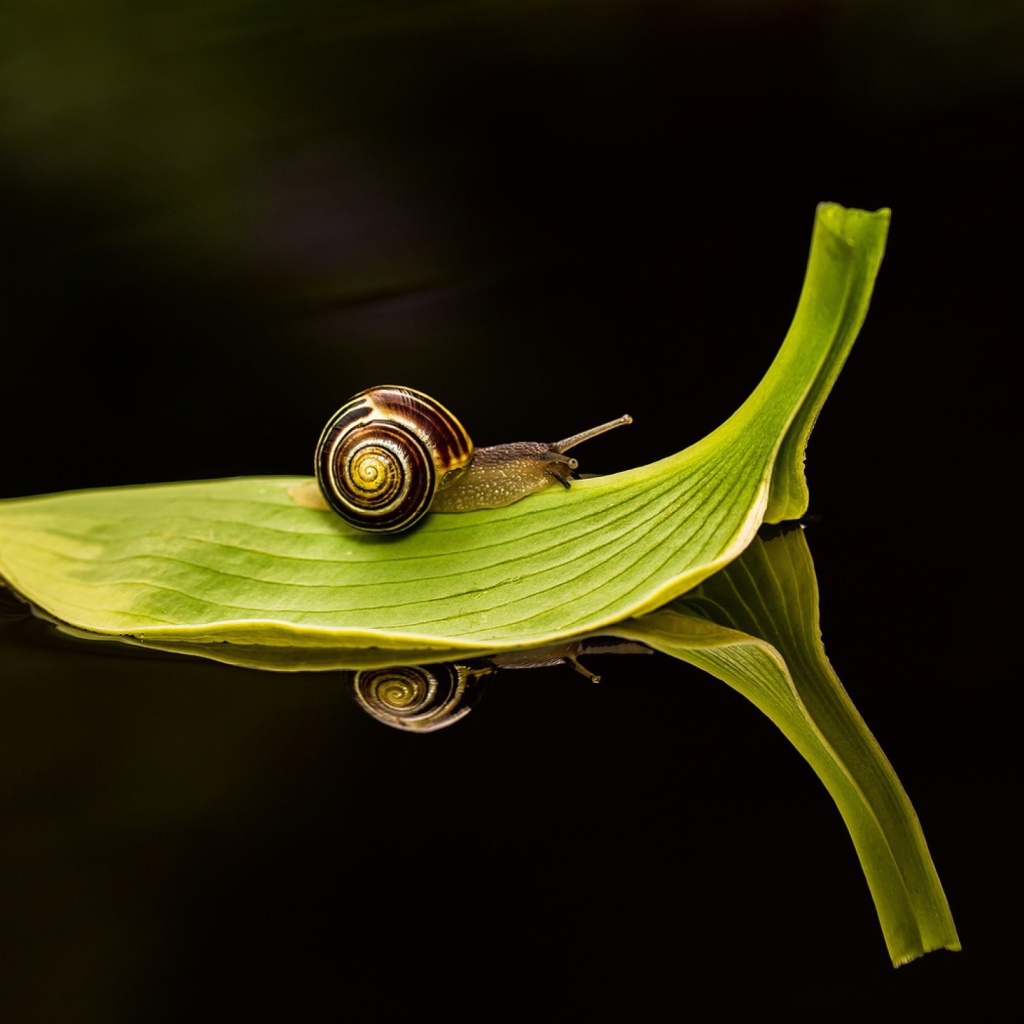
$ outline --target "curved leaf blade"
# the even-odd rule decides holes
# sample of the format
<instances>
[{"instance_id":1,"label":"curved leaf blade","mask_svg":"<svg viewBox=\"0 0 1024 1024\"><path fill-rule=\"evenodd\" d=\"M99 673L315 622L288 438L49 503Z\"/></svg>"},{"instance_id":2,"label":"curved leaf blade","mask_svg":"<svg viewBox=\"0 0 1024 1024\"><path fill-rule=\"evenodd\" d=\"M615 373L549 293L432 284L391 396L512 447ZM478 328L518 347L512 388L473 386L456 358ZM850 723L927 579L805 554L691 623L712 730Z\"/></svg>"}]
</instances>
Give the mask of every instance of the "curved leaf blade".
<instances>
[{"instance_id":1,"label":"curved leaf blade","mask_svg":"<svg viewBox=\"0 0 1024 1024\"><path fill-rule=\"evenodd\" d=\"M706 438L669 459L612 476L579 482L568 493L544 492L504 509L428 517L420 528L395 538L372 537L352 530L329 513L300 508L286 492L301 479L257 478L106 489L0 502L0 573L14 588L55 619L98 634L166 641L393 649L488 649L532 645L593 630L664 604L727 564L747 547L767 512L801 515L802 449L808 429L862 321L884 244L889 212L867 213L826 204L818 209L805 284L792 328L764 379L734 416Z\"/></svg>"}]
</instances>

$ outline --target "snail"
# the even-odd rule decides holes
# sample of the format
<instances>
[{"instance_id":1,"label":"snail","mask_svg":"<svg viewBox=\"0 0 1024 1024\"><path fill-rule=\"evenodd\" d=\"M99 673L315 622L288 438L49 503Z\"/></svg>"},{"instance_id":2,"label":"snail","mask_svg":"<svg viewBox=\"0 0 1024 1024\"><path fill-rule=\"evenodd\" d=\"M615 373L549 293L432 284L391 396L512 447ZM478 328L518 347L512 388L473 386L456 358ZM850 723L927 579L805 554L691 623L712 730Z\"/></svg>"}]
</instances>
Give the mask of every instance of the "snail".
<instances>
[{"instance_id":1,"label":"snail","mask_svg":"<svg viewBox=\"0 0 1024 1024\"><path fill-rule=\"evenodd\" d=\"M413 526L428 512L453 513L506 506L557 482L568 489L578 461L564 453L579 443L633 420L627 415L555 443L523 442L476 449L459 419L437 401L420 392L401 386L379 386L357 394L330 418L319 439L315 457L316 487L310 483L288 491L297 504L316 509L331 509L350 525L369 532L395 533Z\"/></svg>"}]
</instances>

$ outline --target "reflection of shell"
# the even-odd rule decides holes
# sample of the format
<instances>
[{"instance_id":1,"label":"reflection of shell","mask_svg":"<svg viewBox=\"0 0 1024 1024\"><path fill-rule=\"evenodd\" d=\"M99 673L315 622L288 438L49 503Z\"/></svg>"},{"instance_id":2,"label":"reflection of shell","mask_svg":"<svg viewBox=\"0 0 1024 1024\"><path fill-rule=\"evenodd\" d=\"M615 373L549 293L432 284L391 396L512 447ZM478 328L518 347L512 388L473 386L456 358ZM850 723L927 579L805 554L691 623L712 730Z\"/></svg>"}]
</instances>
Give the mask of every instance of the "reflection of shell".
<instances>
[{"instance_id":1,"label":"reflection of shell","mask_svg":"<svg viewBox=\"0 0 1024 1024\"><path fill-rule=\"evenodd\" d=\"M451 725L469 712L482 692L481 678L494 673L492 668L473 668L458 663L445 665L396 667L359 671L354 674L354 691L357 702L371 715L386 724L409 731L430 732Z\"/></svg>"}]
</instances>

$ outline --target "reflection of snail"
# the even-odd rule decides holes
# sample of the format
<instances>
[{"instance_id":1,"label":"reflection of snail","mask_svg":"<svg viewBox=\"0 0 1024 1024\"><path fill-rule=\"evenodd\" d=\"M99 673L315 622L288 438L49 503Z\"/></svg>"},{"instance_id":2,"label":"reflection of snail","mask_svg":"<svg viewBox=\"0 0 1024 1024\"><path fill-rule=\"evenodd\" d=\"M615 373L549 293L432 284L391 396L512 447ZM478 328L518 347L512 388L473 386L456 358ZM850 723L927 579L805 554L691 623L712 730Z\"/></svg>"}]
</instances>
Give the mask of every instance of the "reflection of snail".
<instances>
[{"instance_id":1,"label":"reflection of snail","mask_svg":"<svg viewBox=\"0 0 1024 1024\"><path fill-rule=\"evenodd\" d=\"M323 501L348 523L367 532L394 533L414 525L428 511L451 513L507 506L556 482L567 488L578 462L564 453L576 444L632 420L628 415L555 443L522 442L477 449L456 417L435 400L409 388L383 385L360 393L334 414L323 431L316 450L315 469L322 498L309 488L296 488L290 493L301 504L324 509Z\"/></svg>"},{"instance_id":2,"label":"reflection of snail","mask_svg":"<svg viewBox=\"0 0 1024 1024\"><path fill-rule=\"evenodd\" d=\"M431 732L455 723L471 711L482 694L485 681L496 675L499 668L519 669L544 667L568 663L594 683L600 679L579 663L578 657L584 653L652 653L650 649L638 643L616 640L603 644L574 640L538 648L507 652L470 663L450 663L425 666L403 666L356 671L353 675L354 692L357 701L364 710L383 723L406 731Z\"/></svg>"},{"instance_id":3,"label":"reflection of snail","mask_svg":"<svg viewBox=\"0 0 1024 1024\"><path fill-rule=\"evenodd\" d=\"M430 666L412 666L358 671L354 675L354 690L357 701L367 712L385 724L410 731L429 732L451 725L470 711L482 692L481 680L497 671L492 667L475 668L462 664L443 664Z\"/></svg>"}]
</instances>

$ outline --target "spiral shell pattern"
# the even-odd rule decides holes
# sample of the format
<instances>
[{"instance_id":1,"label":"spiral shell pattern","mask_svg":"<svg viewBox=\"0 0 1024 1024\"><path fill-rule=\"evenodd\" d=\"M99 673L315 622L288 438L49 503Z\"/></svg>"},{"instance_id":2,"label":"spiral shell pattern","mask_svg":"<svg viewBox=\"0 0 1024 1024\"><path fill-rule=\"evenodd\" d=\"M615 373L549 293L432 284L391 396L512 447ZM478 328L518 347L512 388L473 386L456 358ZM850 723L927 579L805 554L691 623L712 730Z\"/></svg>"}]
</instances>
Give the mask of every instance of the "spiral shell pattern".
<instances>
[{"instance_id":1,"label":"spiral shell pattern","mask_svg":"<svg viewBox=\"0 0 1024 1024\"><path fill-rule=\"evenodd\" d=\"M473 445L467 433L454 415L434 399L412 389L394 386L382 386L359 393L337 412L327 424L318 443L315 462L317 479L327 503L343 520L362 530L385 533L403 530L417 522L428 510L435 492L448 474L466 468L473 456Z\"/></svg>"},{"instance_id":2,"label":"spiral shell pattern","mask_svg":"<svg viewBox=\"0 0 1024 1024\"><path fill-rule=\"evenodd\" d=\"M433 666L405 666L359 671L354 674L354 692L357 701L364 710L384 724L409 731L430 732L453 724L470 711L482 689L480 681L483 676L493 674L493 669L472 669L468 666L453 663Z\"/></svg>"}]
</instances>

